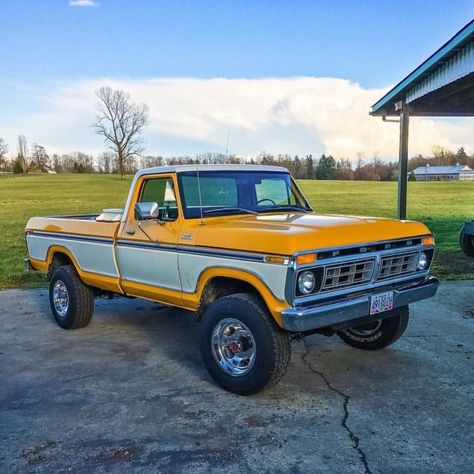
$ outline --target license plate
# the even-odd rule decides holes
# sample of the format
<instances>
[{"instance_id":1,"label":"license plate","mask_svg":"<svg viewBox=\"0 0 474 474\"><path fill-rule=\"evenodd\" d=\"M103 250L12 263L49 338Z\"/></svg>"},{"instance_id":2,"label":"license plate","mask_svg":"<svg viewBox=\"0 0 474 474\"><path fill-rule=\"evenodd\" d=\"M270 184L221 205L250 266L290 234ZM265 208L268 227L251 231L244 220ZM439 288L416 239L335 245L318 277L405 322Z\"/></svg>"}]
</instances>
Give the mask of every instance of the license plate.
<instances>
[{"instance_id":1,"label":"license plate","mask_svg":"<svg viewBox=\"0 0 474 474\"><path fill-rule=\"evenodd\" d=\"M370 300L370 315L372 315L387 311L393 309L393 291L387 292L372 296Z\"/></svg>"}]
</instances>

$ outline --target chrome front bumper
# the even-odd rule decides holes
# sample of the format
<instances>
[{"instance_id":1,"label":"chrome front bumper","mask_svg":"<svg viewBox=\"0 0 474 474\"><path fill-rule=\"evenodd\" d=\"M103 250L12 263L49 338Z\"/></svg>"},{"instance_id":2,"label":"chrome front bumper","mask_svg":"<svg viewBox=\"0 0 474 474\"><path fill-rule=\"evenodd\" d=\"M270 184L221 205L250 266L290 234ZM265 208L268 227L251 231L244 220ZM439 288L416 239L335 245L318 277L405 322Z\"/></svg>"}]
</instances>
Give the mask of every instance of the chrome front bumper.
<instances>
[{"instance_id":1,"label":"chrome front bumper","mask_svg":"<svg viewBox=\"0 0 474 474\"><path fill-rule=\"evenodd\" d=\"M282 327L287 330L293 332L303 332L321 328L335 326L365 317L369 315L369 308L370 296L378 292L373 290L373 292L351 298L347 298L311 306L296 308L290 308L282 311ZM429 277L426 280L402 287L393 289L394 299L394 309L404 306L417 301L431 297L435 295L440 281L434 277ZM379 317L382 318L387 315L381 312L379 315L370 317L375 319Z\"/></svg>"}]
</instances>

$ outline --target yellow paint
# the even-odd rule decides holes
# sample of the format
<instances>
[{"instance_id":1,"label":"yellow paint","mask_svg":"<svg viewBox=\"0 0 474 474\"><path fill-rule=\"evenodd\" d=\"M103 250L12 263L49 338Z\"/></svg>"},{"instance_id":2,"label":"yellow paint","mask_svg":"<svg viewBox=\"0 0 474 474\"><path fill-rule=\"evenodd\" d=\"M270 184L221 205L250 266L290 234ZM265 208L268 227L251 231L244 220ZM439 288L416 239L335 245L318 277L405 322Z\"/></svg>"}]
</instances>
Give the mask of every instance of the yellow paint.
<instances>
[{"instance_id":1,"label":"yellow paint","mask_svg":"<svg viewBox=\"0 0 474 474\"><path fill-rule=\"evenodd\" d=\"M45 232L58 233L65 233L75 235L80 235L109 238L114 238L114 237L119 226L119 222L98 222L94 220L68 219L62 219L51 217L33 217L28 222L25 230L40 230Z\"/></svg>"},{"instance_id":2,"label":"yellow paint","mask_svg":"<svg viewBox=\"0 0 474 474\"><path fill-rule=\"evenodd\" d=\"M431 232L424 224L412 221L401 221L393 219L347 216L292 213L284 214L275 214L213 217L205 219L206 225L201 228L198 241L199 246L205 246L261 253L269 253L288 256L300 251L355 245L373 242L421 236L425 236Z\"/></svg>"},{"instance_id":3,"label":"yellow paint","mask_svg":"<svg viewBox=\"0 0 474 474\"><path fill-rule=\"evenodd\" d=\"M127 295L141 297L161 303L186 309L193 309L182 304L181 291L172 290L156 286L157 287L140 283L123 281L122 283Z\"/></svg>"}]
</instances>

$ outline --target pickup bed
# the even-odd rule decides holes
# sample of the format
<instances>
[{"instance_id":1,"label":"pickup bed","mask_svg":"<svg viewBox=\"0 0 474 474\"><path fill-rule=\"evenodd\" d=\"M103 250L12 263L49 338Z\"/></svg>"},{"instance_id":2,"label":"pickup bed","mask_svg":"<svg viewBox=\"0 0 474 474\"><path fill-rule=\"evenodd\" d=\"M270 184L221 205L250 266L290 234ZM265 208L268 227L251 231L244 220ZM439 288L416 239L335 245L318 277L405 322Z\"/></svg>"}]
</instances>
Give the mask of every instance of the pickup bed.
<instances>
[{"instance_id":1,"label":"pickup bed","mask_svg":"<svg viewBox=\"0 0 474 474\"><path fill-rule=\"evenodd\" d=\"M328 335L338 334L347 344L360 349L373 350L388 346L401 336L408 324L408 304L436 294L438 280L428 274L434 253L434 239L427 227L421 223L368 217L317 215L285 168L250 165L185 165L142 170L135 175L124 209L105 209L102 214L31 218L26 225L26 239L29 255L25 267L45 272L50 280L50 300L52 312L58 324L65 329L83 327L91 321L95 297L112 294L144 298L193 311L201 322L201 353L210 374L225 389L242 394L254 393L277 382L284 375L290 356L291 335L319 332Z\"/></svg>"}]
</instances>

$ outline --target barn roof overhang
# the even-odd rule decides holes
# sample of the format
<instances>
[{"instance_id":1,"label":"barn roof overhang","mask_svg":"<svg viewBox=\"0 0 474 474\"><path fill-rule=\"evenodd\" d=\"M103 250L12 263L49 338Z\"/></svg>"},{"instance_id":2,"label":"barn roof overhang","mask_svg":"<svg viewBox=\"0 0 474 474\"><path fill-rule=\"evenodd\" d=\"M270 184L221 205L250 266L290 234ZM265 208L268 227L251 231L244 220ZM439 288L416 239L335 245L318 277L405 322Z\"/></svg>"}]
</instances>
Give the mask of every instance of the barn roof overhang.
<instances>
[{"instance_id":1,"label":"barn roof overhang","mask_svg":"<svg viewBox=\"0 0 474 474\"><path fill-rule=\"evenodd\" d=\"M474 20L472 20L439 49L372 106L370 114L376 116L398 116L402 107L407 109L411 116L474 116Z\"/></svg>"}]
</instances>

